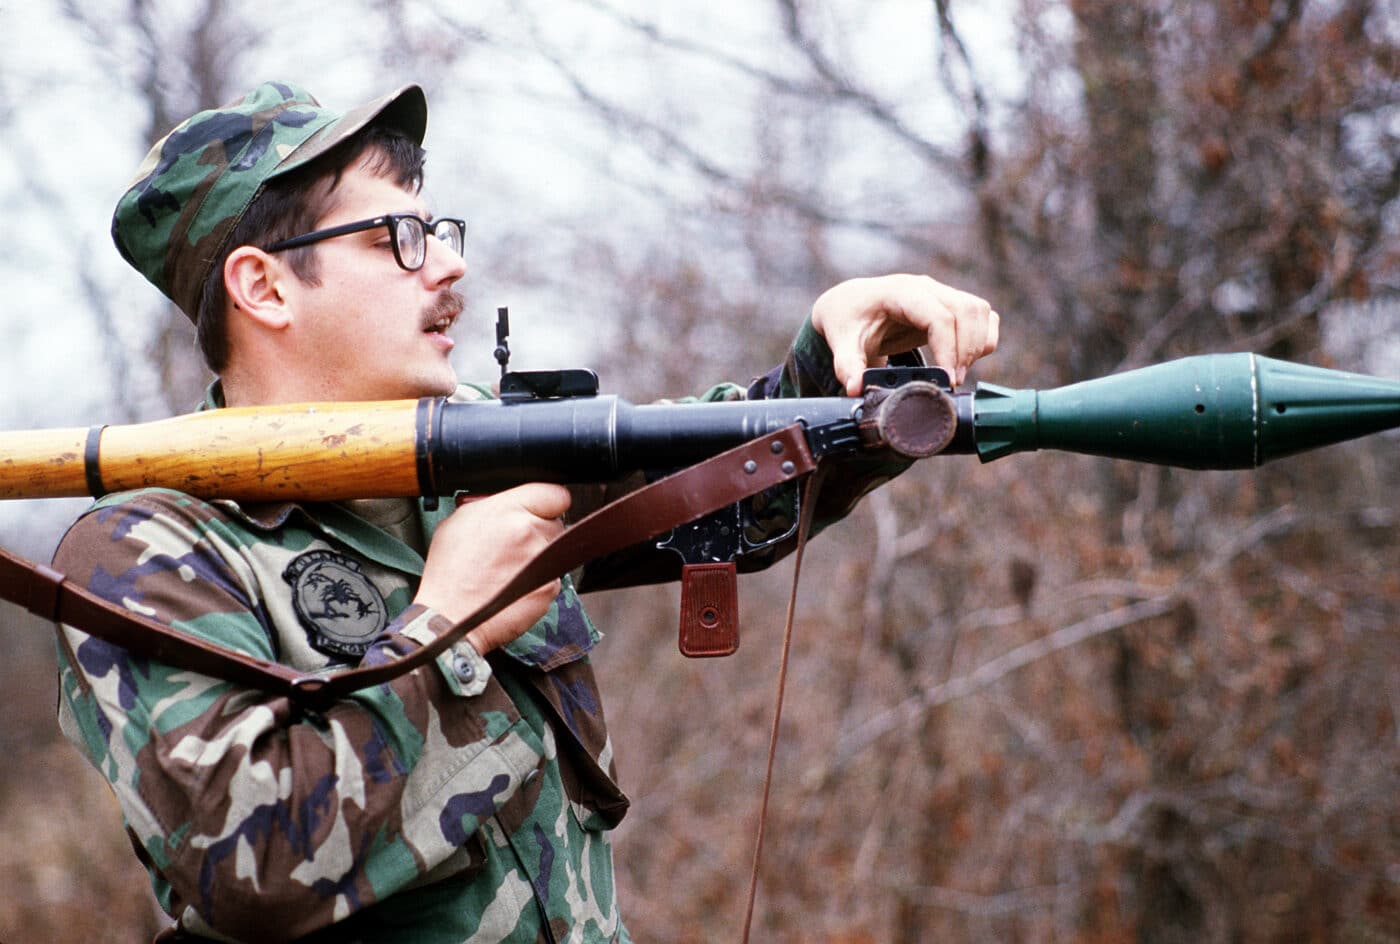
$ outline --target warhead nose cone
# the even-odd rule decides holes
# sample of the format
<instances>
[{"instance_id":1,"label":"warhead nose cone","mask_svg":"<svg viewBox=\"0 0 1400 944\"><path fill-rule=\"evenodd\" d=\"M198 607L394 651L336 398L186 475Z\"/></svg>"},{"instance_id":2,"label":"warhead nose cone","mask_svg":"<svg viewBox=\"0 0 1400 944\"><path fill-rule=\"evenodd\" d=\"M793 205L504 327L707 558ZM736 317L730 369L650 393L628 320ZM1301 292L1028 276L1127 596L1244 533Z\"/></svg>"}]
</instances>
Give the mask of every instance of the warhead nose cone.
<instances>
[{"instance_id":1,"label":"warhead nose cone","mask_svg":"<svg viewBox=\"0 0 1400 944\"><path fill-rule=\"evenodd\" d=\"M1364 375L1298 364L1261 357L1254 357L1259 404L1259 463L1306 450L1376 433L1400 425L1400 382Z\"/></svg>"},{"instance_id":2,"label":"warhead nose cone","mask_svg":"<svg viewBox=\"0 0 1400 944\"><path fill-rule=\"evenodd\" d=\"M972 397L976 450L984 462L1022 450L1053 449L1195 469L1249 469L1276 458L1400 426L1400 382L1240 353L1191 357L1049 390L1015 390L980 383Z\"/></svg>"}]
</instances>

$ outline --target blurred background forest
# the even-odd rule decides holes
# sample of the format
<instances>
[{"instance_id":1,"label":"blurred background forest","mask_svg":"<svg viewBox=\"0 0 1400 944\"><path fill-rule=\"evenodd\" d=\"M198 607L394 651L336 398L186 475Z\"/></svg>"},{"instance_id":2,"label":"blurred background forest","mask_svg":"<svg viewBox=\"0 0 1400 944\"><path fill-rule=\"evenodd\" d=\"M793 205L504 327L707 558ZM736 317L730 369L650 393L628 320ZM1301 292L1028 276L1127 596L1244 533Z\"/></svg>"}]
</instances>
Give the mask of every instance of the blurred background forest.
<instances>
[{"instance_id":1,"label":"blurred background forest","mask_svg":"<svg viewBox=\"0 0 1400 944\"><path fill-rule=\"evenodd\" d=\"M204 384L187 323L123 266L105 236L111 205L149 144L178 120L272 76L300 81L330 105L349 106L407 80L429 89L429 191L436 209L469 218L469 301L457 351L464 377L490 377L491 312L511 305L517 367L595 366L606 389L639 401L758 373L776 361L817 293L847 275L924 271L989 297L1003 316L1002 349L972 379L1043 388L1194 353L1245 351L1400 378L1400 7L1392 0L884 0L344 2L0 0L0 204L7 218L1 419L6 428L140 421L187 410ZM1194 473L1066 455L933 459L878 493L813 546L806 569L754 936L763 941L1267 942L1400 940L1400 517L1396 436L1383 435L1243 473ZM621 776L635 803L617 838L624 913L638 942L733 940L741 926L789 565L741 584L744 641L739 658L688 663L675 652L675 587L593 597ZM0 756L0 940L149 940L158 918L103 784L56 732L50 635L6 607ZM0 544L43 559L82 501L6 505Z\"/></svg>"}]
</instances>

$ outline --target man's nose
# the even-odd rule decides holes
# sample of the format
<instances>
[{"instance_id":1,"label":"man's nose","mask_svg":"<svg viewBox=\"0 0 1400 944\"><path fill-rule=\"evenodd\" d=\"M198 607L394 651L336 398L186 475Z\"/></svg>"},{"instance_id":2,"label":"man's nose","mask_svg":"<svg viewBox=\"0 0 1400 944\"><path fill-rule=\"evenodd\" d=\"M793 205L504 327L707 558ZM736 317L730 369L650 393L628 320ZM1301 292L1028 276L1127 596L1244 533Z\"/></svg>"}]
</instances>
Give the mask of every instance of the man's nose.
<instances>
[{"instance_id":1,"label":"man's nose","mask_svg":"<svg viewBox=\"0 0 1400 944\"><path fill-rule=\"evenodd\" d=\"M432 285L437 285L445 282L449 284L458 280L464 276L466 271L464 258L440 239L428 236L424 264L421 270Z\"/></svg>"}]
</instances>

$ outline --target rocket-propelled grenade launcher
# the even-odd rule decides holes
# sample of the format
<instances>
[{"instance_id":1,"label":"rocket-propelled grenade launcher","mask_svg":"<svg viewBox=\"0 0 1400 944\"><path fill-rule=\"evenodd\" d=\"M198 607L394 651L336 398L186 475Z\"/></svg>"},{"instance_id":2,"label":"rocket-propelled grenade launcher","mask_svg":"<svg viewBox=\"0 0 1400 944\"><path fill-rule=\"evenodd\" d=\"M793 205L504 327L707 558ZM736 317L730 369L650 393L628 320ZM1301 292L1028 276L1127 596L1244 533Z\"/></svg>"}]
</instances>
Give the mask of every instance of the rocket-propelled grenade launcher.
<instances>
[{"instance_id":1,"label":"rocket-propelled grenade launcher","mask_svg":"<svg viewBox=\"0 0 1400 944\"><path fill-rule=\"evenodd\" d=\"M1400 426L1400 382L1245 354L1190 357L1054 389L1013 389L981 382L972 391L954 391L940 368L894 367L867 370L865 396L642 405L597 393L597 378L587 370L512 372L502 376L501 400L461 403L438 399L221 409L136 425L0 433L0 499L94 495L142 487L167 487L203 497L246 500L314 500L488 492L531 481L574 483L609 481L635 471L665 473L799 421L816 456L884 449L903 459L973 452L986 462L1017 452L1049 449L1195 469L1246 469L1283 456Z\"/></svg>"},{"instance_id":2,"label":"rocket-propelled grenade launcher","mask_svg":"<svg viewBox=\"0 0 1400 944\"><path fill-rule=\"evenodd\" d=\"M312 501L490 492L527 482L605 483L639 471L655 478L798 423L816 458L871 452L909 461L941 453L976 453L984 463L1015 452L1050 449L1197 469L1247 469L1286 455L1400 426L1400 382L1241 354L1196 356L1049 390L1011 389L981 382L972 391L954 391L944 370L921 367L887 367L866 371L864 396L641 405L598 394L597 378L588 370L505 372L508 350L502 333L496 351L503 371L499 401L453 402L444 399L220 409L146 424L0 433L0 499L94 495L145 487L167 487L202 497L257 501ZM688 655L725 655L738 648L736 562L793 536L798 509L794 501L791 529L779 534L763 531L744 500L675 529L655 545L678 553L682 565L680 650Z\"/></svg>"}]
</instances>

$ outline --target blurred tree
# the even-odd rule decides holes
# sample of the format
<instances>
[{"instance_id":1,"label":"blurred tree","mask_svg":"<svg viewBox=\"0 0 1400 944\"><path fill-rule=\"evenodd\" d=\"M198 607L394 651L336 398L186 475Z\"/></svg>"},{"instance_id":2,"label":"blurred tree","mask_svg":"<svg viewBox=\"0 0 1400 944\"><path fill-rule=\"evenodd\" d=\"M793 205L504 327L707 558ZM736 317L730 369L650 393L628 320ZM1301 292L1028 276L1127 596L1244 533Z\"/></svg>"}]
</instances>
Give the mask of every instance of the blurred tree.
<instances>
[{"instance_id":1,"label":"blurred tree","mask_svg":"<svg viewBox=\"0 0 1400 944\"><path fill-rule=\"evenodd\" d=\"M62 13L86 41L105 74L115 78L122 91L132 94L143 112L142 145L147 149L188 115L224 102L236 93L242 59L254 45L257 34L232 3L221 0L200 0L177 11L154 0L134 0L123 7L99 7L70 0L62 0ZM99 277L91 274L91 264L79 259L78 272L88 286L88 308L117 372L111 389L122 421L185 411L200 398L207 378L195 346L193 324L172 304L162 304L156 322L132 331L130 313L117 311ZM135 379L153 373L154 389L143 393L147 385Z\"/></svg>"}]
</instances>

